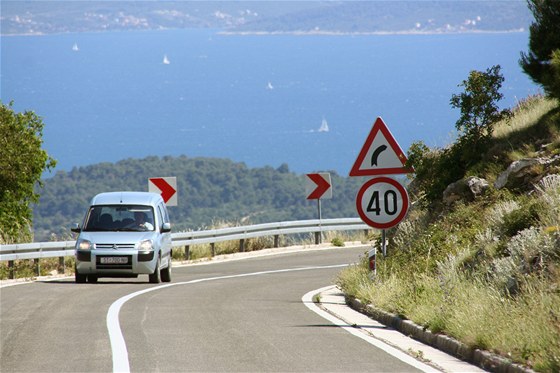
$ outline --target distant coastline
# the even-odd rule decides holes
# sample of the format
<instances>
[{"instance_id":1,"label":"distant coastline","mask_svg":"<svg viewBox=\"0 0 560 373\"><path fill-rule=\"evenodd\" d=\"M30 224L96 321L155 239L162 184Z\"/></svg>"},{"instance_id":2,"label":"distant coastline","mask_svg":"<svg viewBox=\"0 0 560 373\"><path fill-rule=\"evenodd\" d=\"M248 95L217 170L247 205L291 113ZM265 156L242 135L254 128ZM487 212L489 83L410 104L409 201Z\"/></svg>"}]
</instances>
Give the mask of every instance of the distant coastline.
<instances>
[{"instance_id":1,"label":"distant coastline","mask_svg":"<svg viewBox=\"0 0 560 373\"><path fill-rule=\"evenodd\" d=\"M224 35L238 35L242 36L261 35L279 35L306 36L310 35L325 36L349 36L372 35L442 35L465 34L495 34L518 33L526 32L527 30L523 28L510 30L473 30L451 31L439 31L435 30L429 31L404 30L400 31L371 31L357 32L335 31L328 31L324 30L318 31L221 31L217 34Z\"/></svg>"},{"instance_id":2,"label":"distant coastline","mask_svg":"<svg viewBox=\"0 0 560 373\"><path fill-rule=\"evenodd\" d=\"M495 34L518 33L528 32L524 27L519 29L505 30L456 30L452 31L430 30L423 31L413 30L389 31L365 31L357 32L320 30L304 31L218 31L217 35L236 36L269 36L280 35L303 36L355 36L378 35L443 35L466 34ZM103 30L56 32L48 33L44 32L18 33L0 34L0 37L35 36L62 35L89 33L124 32L168 31L173 30L194 30L189 28L156 28L152 29L140 29L118 30Z\"/></svg>"},{"instance_id":3,"label":"distant coastline","mask_svg":"<svg viewBox=\"0 0 560 373\"><path fill-rule=\"evenodd\" d=\"M421 35L446 34L524 32L528 30L534 18L524 0L492 1L481 0L461 1L428 0L424 1L392 1L388 0L372 1L349 0L337 2L327 1L281 1L277 0L249 2L223 1L208 2L196 1L161 2L156 1L92 1L67 2L63 1L40 2L26 1L7 1L2 8L0 36L38 36L58 34L115 31L141 31L203 29L219 30L222 35L370 35L417 34Z\"/></svg>"}]
</instances>

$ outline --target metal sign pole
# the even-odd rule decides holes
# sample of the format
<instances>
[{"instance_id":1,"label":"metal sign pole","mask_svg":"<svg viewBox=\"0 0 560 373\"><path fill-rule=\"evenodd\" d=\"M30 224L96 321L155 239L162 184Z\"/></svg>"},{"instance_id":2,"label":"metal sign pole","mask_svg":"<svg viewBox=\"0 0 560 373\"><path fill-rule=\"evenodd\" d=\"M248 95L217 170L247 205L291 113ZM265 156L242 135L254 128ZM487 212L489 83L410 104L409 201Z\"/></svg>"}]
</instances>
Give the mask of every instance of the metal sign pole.
<instances>
[{"instance_id":1,"label":"metal sign pole","mask_svg":"<svg viewBox=\"0 0 560 373\"><path fill-rule=\"evenodd\" d=\"M376 273L376 259L377 249L374 245L371 250L368 253L368 259L370 274L370 278L371 278L375 277Z\"/></svg>"},{"instance_id":2,"label":"metal sign pole","mask_svg":"<svg viewBox=\"0 0 560 373\"><path fill-rule=\"evenodd\" d=\"M320 231L318 232L316 232L315 240L316 244L321 244L322 242L322 232ZM321 199L319 198L317 199L318 213L318 219L321 220ZM320 222L319 224L321 224Z\"/></svg>"},{"instance_id":3,"label":"metal sign pole","mask_svg":"<svg viewBox=\"0 0 560 373\"><path fill-rule=\"evenodd\" d=\"M387 253L386 246L386 231L384 228L382 231L382 249L383 257L386 257Z\"/></svg>"}]
</instances>

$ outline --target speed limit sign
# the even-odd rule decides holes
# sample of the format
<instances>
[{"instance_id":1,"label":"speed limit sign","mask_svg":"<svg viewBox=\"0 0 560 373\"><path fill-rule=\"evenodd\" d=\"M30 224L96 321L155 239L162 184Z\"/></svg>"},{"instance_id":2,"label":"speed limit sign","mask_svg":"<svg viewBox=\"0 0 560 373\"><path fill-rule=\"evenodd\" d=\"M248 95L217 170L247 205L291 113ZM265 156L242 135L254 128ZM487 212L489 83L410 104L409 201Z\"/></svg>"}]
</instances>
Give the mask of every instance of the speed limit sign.
<instances>
[{"instance_id":1,"label":"speed limit sign","mask_svg":"<svg viewBox=\"0 0 560 373\"><path fill-rule=\"evenodd\" d=\"M379 229L386 229L394 226L400 222L407 214L409 206L409 198L406 189L396 180L386 177L377 177L366 182L359 191L356 200L356 205L359 215L364 222L370 226Z\"/></svg>"}]
</instances>

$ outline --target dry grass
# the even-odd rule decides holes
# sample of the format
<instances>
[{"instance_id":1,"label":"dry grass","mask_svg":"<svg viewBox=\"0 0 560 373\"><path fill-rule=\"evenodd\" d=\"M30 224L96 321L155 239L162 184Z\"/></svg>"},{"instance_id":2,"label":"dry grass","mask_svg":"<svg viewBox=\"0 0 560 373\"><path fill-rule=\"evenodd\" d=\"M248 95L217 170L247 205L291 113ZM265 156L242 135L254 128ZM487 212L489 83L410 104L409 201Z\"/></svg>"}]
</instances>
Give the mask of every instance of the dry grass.
<instances>
[{"instance_id":1,"label":"dry grass","mask_svg":"<svg viewBox=\"0 0 560 373\"><path fill-rule=\"evenodd\" d=\"M505 138L513 133L521 131L534 125L546 114L558 106L557 100L553 99L544 98L541 96L531 96L526 99L519 102L517 106L513 110L515 115L509 120L502 121L496 124L494 128L493 137L497 139L501 139Z\"/></svg>"}]
</instances>

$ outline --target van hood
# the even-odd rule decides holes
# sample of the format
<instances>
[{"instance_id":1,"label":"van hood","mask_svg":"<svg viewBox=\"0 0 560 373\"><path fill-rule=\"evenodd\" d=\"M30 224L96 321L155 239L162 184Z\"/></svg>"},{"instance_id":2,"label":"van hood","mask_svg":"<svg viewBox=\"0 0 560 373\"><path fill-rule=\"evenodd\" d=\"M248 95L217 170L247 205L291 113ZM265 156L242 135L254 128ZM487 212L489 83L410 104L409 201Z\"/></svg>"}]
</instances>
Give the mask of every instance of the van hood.
<instances>
[{"instance_id":1,"label":"van hood","mask_svg":"<svg viewBox=\"0 0 560 373\"><path fill-rule=\"evenodd\" d=\"M137 244L138 242L150 239L155 240L156 236L156 232L149 231L147 232L124 232L81 232L79 239L88 240L93 243L100 244Z\"/></svg>"}]
</instances>

